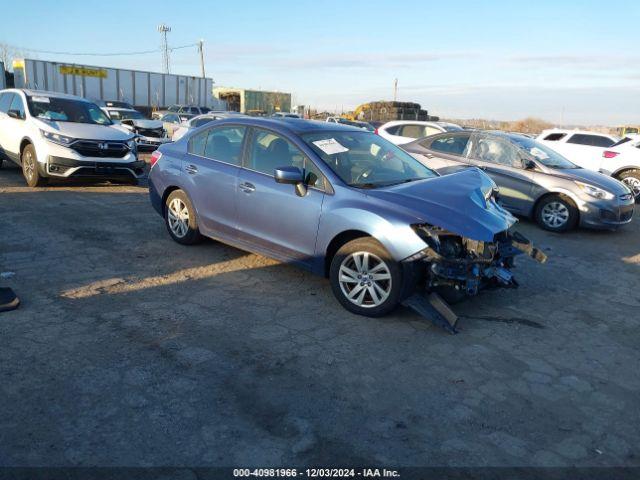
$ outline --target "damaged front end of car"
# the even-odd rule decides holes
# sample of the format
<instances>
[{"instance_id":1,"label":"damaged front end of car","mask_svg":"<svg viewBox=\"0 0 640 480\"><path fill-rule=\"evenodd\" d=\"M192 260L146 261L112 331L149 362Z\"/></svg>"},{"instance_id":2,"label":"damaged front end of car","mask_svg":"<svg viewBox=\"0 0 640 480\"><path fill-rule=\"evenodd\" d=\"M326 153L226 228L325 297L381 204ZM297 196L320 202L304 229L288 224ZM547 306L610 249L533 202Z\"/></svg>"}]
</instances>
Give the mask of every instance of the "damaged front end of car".
<instances>
[{"instance_id":1,"label":"damaged front end of car","mask_svg":"<svg viewBox=\"0 0 640 480\"><path fill-rule=\"evenodd\" d=\"M424 267L419 269L421 278L419 291L405 299L403 303L438 325L453 333L457 333L457 317L448 306L449 303L456 303L465 297L477 295L481 290L500 288L516 288L518 284L512 272L516 255L526 254L539 263L546 262L547 256L519 232L507 230L496 234L493 241L483 241L464 237L436 226L425 224L418 224L411 226L428 246L405 260L415 267L417 262Z\"/></svg>"}]
</instances>

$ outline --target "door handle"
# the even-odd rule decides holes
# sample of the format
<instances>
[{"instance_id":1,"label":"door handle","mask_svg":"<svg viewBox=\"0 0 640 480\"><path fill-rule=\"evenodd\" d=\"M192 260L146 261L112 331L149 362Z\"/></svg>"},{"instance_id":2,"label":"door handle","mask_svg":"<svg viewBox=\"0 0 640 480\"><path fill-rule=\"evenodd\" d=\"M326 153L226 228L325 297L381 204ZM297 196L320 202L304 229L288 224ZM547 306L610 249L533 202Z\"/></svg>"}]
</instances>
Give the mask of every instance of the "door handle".
<instances>
[{"instance_id":1,"label":"door handle","mask_svg":"<svg viewBox=\"0 0 640 480\"><path fill-rule=\"evenodd\" d=\"M198 171L197 167L194 165L190 164L185 167L185 171L190 174L196 174Z\"/></svg>"},{"instance_id":2,"label":"door handle","mask_svg":"<svg viewBox=\"0 0 640 480\"><path fill-rule=\"evenodd\" d=\"M241 184L240 183L239 188L246 193L251 193L255 191L255 186L252 184L248 182L245 182Z\"/></svg>"},{"instance_id":3,"label":"door handle","mask_svg":"<svg viewBox=\"0 0 640 480\"><path fill-rule=\"evenodd\" d=\"M426 153L425 156L426 157L430 159L434 158L434 155L430 153Z\"/></svg>"}]
</instances>

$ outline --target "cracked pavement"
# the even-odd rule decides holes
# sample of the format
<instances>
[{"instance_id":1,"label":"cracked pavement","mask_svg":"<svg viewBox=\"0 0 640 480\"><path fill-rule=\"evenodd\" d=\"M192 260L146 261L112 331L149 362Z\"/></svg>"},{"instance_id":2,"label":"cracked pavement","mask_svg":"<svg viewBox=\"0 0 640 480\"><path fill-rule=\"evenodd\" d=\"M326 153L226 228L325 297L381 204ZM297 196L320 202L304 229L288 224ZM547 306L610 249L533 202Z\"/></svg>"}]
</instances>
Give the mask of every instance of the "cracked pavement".
<instances>
[{"instance_id":1,"label":"cracked pavement","mask_svg":"<svg viewBox=\"0 0 640 480\"><path fill-rule=\"evenodd\" d=\"M151 207L144 186L61 185L35 191L25 187L19 169L6 165L0 172L0 272L16 272L0 282L15 289L23 302L19 310L0 314L0 466L274 466L311 465L462 466L640 466L640 371L639 333L640 213L633 224L616 232L577 231L564 235L546 233L524 219L519 228L550 256L546 266L521 257L516 272L520 289L487 292L453 308L460 316L461 334L452 337L404 308L381 320L350 315L333 298L328 281L292 267L211 241L190 248L174 243Z\"/></svg>"}]
</instances>

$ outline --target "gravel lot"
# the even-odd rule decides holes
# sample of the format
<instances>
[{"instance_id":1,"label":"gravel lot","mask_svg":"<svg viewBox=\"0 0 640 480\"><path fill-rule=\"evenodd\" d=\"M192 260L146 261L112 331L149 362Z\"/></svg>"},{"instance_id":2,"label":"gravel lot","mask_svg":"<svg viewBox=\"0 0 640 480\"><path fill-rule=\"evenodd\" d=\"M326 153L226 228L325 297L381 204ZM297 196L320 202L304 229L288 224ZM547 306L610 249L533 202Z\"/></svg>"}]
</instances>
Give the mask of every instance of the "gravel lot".
<instances>
[{"instance_id":1,"label":"gravel lot","mask_svg":"<svg viewBox=\"0 0 640 480\"><path fill-rule=\"evenodd\" d=\"M27 189L18 169L6 164L0 172L0 272L16 272L0 282L15 289L24 303L17 311L0 314L0 466L282 466L351 464L383 466L455 465L460 466L640 466L640 332L640 220L618 232L577 231L566 235L548 234L525 220L519 228L551 257L546 265L519 258L519 290L489 292L456 307L462 331L453 337L404 309L384 319L368 319L348 314L332 297L328 281L272 260L209 241L197 247L183 247L171 241L159 216L151 209L145 187L79 184Z\"/></svg>"}]
</instances>

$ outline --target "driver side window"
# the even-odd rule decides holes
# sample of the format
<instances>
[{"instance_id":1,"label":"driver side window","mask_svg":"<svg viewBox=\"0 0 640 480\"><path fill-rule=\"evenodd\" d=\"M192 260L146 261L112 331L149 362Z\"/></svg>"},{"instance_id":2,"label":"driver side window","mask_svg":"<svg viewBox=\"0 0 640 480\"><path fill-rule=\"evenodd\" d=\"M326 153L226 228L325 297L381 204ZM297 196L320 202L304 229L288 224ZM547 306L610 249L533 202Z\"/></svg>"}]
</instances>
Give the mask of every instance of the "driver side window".
<instances>
[{"instance_id":1,"label":"driver side window","mask_svg":"<svg viewBox=\"0 0 640 480\"><path fill-rule=\"evenodd\" d=\"M264 130L256 129L252 137L249 152L247 168L272 176L276 168L288 166L294 166L305 172L305 183L309 186L320 189L324 189L324 182L322 174L312 161L307 158L302 151L290 142L281 136L270 131Z\"/></svg>"}]
</instances>

